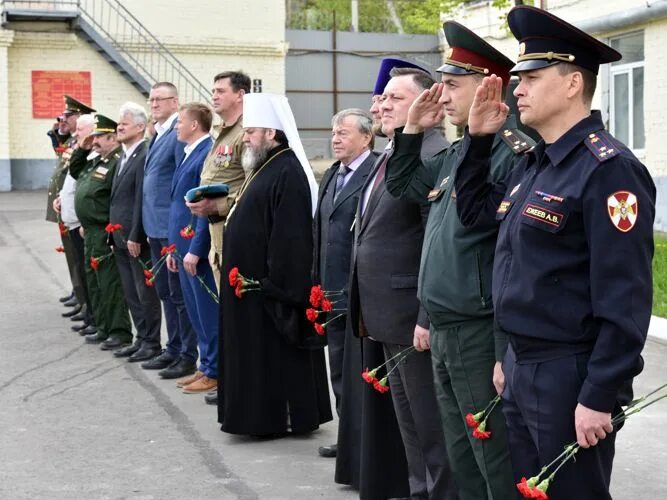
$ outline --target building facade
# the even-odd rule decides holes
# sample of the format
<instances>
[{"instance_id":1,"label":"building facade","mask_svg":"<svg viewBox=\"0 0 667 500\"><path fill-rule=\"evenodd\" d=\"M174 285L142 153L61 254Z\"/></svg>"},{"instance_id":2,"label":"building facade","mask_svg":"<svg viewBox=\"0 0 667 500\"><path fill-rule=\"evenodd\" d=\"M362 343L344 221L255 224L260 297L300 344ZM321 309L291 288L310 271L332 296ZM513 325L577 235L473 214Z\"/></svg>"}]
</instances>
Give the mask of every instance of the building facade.
<instances>
[{"instance_id":1,"label":"building facade","mask_svg":"<svg viewBox=\"0 0 667 500\"><path fill-rule=\"evenodd\" d=\"M40 189L46 186L53 167L54 155L47 133L55 121L56 101L48 102L48 94L82 93L90 97L89 104L103 114L114 118L122 102L131 101L146 105L147 90L154 81L174 81L179 87L182 102L190 100L209 101L213 75L224 70L242 70L251 76L257 88L266 92L285 93L285 58L287 51L284 2L235 2L231 0L199 0L195 2L136 0L22 1L0 0L2 23L0 27L0 191L15 189Z\"/></svg>"},{"instance_id":2,"label":"building facade","mask_svg":"<svg viewBox=\"0 0 667 500\"><path fill-rule=\"evenodd\" d=\"M654 179L658 193L655 229L667 232L667 149L663 150L661 144L667 144L667 129L664 125L667 112L667 81L664 77L667 71L667 0L607 0L603 3L596 0L537 0L536 4L609 44L624 55L622 61L601 67L593 107L601 110L606 124L611 133L630 147L639 159L647 165ZM518 45L507 28L505 15L507 11L494 8L489 0L468 4L454 13L453 18L469 27L511 58L517 58Z\"/></svg>"}]
</instances>

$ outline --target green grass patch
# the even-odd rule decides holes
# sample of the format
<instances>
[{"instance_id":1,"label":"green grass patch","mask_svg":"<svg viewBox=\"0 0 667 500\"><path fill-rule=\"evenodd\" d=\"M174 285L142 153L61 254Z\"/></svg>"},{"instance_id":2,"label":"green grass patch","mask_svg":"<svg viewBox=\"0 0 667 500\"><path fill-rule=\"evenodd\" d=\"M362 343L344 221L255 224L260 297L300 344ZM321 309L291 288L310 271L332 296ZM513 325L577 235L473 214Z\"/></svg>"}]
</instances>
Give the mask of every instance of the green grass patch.
<instances>
[{"instance_id":1,"label":"green grass patch","mask_svg":"<svg viewBox=\"0 0 667 500\"><path fill-rule=\"evenodd\" d=\"M657 316L667 317L667 235L655 234L655 252L653 260L653 314Z\"/></svg>"}]
</instances>

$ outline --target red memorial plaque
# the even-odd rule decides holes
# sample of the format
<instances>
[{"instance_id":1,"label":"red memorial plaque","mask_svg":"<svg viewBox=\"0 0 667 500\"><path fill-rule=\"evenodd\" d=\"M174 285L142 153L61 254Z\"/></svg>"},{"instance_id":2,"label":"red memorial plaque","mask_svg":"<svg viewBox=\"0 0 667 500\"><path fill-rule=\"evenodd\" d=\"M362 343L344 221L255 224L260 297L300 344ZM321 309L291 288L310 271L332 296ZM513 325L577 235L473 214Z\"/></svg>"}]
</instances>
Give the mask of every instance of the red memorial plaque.
<instances>
[{"instance_id":1,"label":"red memorial plaque","mask_svg":"<svg viewBox=\"0 0 667 500\"><path fill-rule=\"evenodd\" d=\"M43 118L52 119L62 114L64 107L63 95L69 95L85 104L90 105L92 101L91 82L91 73L87 71L32 71L32 98L33 118Z\"/></svg>"}]
</instances>

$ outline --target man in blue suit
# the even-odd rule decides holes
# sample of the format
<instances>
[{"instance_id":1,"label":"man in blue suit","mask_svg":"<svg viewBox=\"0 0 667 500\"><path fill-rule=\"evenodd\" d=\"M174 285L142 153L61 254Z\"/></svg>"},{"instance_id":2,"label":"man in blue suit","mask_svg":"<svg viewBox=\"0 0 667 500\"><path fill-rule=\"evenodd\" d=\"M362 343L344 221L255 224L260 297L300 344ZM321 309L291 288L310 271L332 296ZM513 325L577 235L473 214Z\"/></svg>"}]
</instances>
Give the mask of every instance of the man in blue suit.
<instances>
[{"instance_id":1,"label":"man in blue suit","mask_svg":"<svg viewBox=\"0 0 667 500\"><path fill-rule=\"evenodd\" d=\"M208 259L211 241L207 218L194 216L185 204L184 196L190 190L200 185L201 172L207 155L213 143L209 133L213 117L211 109L202 103L192 103L181 106L176 126L177 138L186 143L184 159L175 172L172 183L168 233L169 243L176 245L176 252L167 256L167 267L171 273L177 273L182 287L187 312L196 333L200 356L200 367L194 374L181 379L176 383L188 394L207 392L217 388L218 370L217 371L218 319L217 289L212 269Z\"/></svg>"},{"instance_id":2,"label":"man in blue suit","mask_svg":"<svg viewBox=\"0 0 667 500\"><path fill-rule=\"evenodd\" d=\"M153 263L160 259L161 248L168 245L168 223L173 175L184 154L184 144L177 139L175 125L178 115L178 96L176 86L167 82L159 82L152 87L149 97L149 103L152 116L156 121L155 127L156 133L151 140L146 159L143 189L142 219L145 232L149 239ZM159 374L164 378L177 378L192 374L195 370L197 355L195 334L188 318L178 275L162 271L156 274L154 283L158 294L163 304L168 336L166 348L161 355L142 364L143 369L158 369L162 370Z\"/></svg>"}]
</instances>

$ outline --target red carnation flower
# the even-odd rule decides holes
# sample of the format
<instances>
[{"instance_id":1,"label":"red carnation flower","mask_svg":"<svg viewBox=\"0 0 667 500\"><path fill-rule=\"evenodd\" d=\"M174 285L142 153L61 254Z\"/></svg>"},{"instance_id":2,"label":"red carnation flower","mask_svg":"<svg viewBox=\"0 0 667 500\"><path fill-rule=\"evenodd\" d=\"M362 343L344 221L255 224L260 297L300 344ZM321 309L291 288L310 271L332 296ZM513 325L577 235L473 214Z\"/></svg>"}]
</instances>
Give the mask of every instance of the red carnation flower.
<instances>
[{"instance_id":1,"label":"red carnation flower","mask_svg":"<svg viewBox=\"0 0 667 500\"><path fill-rule=\"evenodd\" d=\"M380 380L376 380L373 384L374 389L380 393L382 394L388 392L390 389L388 385L387 384L387 377L385 377Z\"/></svg>"},{"instance_id":2,"label":"red carnation flower","mask_svg":"<svg viewBox=\"0 0 667 500\"><path fill-rule=\"evenodd\" d=\"M235 295L240 299L242 298L242 294L244 293L243 287L243 283L240 281L238 282L237 283L235 289Z\"/></svg>"},{"instance_id":3,"label":"red carnation flower","mask_svg":"<svg viewBox=\"0 0 667 500\"><path fill-rule=\"evenodd\" d=\"M105 231L108 233L113 233L115 229L113 224L109 223L105 228Z\"/></svg>"},{"instance_id":4,"label":"red carnation flower","mask_svg":"<svg viewBox=\"0 0 667 500\"><path fill-rule=\"evenodd\" d=\"M317 334L322 336L323 335L325 334L325 330L323 326L321 324L317 323L313 323L313 325L315 329Z\"/></svg>"},{"instance_id":5,"label":"red carnation flower","mask_svg":"<svg viewBox=\"0 0 667 500\"><path fill-rule=\"evenodd\" d=\"M148 278L146 279L145 280L145 285L148 287L154 287L154 283L152 279Z\"/></svg>"},{"instance_id":6,"label":"red carnation flower","mask_svg":"<svg viewBox=\"0 0 667 500\"><path fill-rule=\"evenodd\" d=\"M306 315L307 319L311 322L315 322L319 314L317 310L310 308L309 307L306 311Z\"/></svg>"},{"instance_id":7,"label":"red carnation flower","mask_svg":"<svg viewBox=\"0 0 667 500\"><path fill-rule=\"evenodd\" d=\"M228 277L230 286L235 287L237 284L240 278L239 277L239 271L238 267L235 267L230 270Z\"/></svg>"},{"instance_id":8,"label":"red carnation flower","mask_svg":"<svg viewBox=\"0 0 667 500\"><path fill-rule=\"evenodd\" d=\"M154 276L153 275L152 271L148 269L144 269L144 271L143 272L146 279L150 279Z\"/></svg>"},{"instance_id":9,"label":"red carnation flower","mask_svg":"<svg viewBox=\"0 0 667 500\"><path fill-rule=\"evenodd\" d=\"M326 312L328 312L332 311L333 307L332 302L325 298L323 298L321 302L321 309Z\"/></svg>"},{"instance_id":10,"label":"red carnation flower","mask_svg":"<svg viewBox=\"0 0 667 500\"><path fill-rule=\"evenodd\" d=\"M179 231L181 232L179 232L182 238L187 239L191 239L195 236L195 232L191 225L189 225Z\"/></svg>"},{"instance_id":11,"label":"red carnation flower","mask_svg":"<svg viewBox=\"0 0 667 500\"><path fill-rule=\"evenodd\" d=\"M472 434L474 438L481 440L485 440L490 438L492 433L489 431L485 431L485 422L482 422L478 427L474 429L473 434Z\"/></svg>"},{"instance_id":12,"label":"red carnation flower","mask_svg":"<svg viewBox=\"0 0 667 500\"><path fill-rule=\"evenodd\" d=\"M90 267L94 270L96 271L99 267L99 259L95 258L96 257L91 257L90 260Z\"/></svg>"},{"instance_id":13,"label":"red carnation flower","mask_svg":"<svg viewBox=\"0 0 667 500\"><path fill-rule=\"evenodd\" d=\"M172 244L168 246L163 246L161 250L161 256L163 256L169 253L171 253L175 252L176 248L176 244Z\"/></svg>"},{"instance_id":14,"label":"red carnation flower","mask_svg":"<svg viewBox=\"0 0 667 500\"><path fill-rule=\"evenodd\" d=\"M55 251L59 253L64 253L65 251L64 247L62 246L60 246L55 248Z\"/></svg>"},{"instance_id":15,"label":"red carnation flower","mask_svg":"<svg viewBox=\"0 0 667 500\"><path fill-rule=\"evenodd\" d=\"M68 233L68 229L67 228L63 222L59 222L58 224L59 226L59 230L61 235L65 235Z\"/></svg>"},{"instance_id":16,"label":"red carnation flower","mask_svg":"<svg viewBox=\"0 0 667 500\"><path fill-rule=\"evenodd\" d=\"M375 376L377 372L377 368L371 371L367 368L362 373L362 377L364 381L370 384L374 384L377 380Z\"/></svg>"},{"instance_id":17,"label":"red carnation flower","mask_svg":"<svg viewBox=\"0 0 667 500\"><path fill-rule=\"evenodd\" d=\"M310 297L310 302L312 306L316 308L320 307L322 300L324 297L324 293L320 285L316 285L311 288Z\"/></svg>"},{"instance_id":18,"label":"red carnation flower","mask_svg":"<svg viewBox=\"0 0 667 500\"><path fill-rule=\"evenodd\" d=\"M477 414L468 413L465 418L467 424L470 428L474 429L478 428L483 417L485 412L483 411L476 413Z\"/></svg>"}]
</instances>

